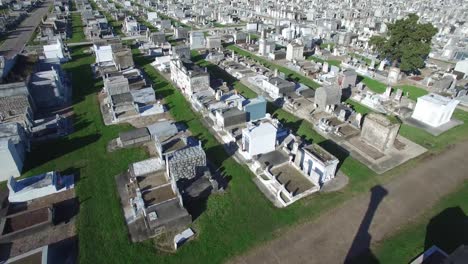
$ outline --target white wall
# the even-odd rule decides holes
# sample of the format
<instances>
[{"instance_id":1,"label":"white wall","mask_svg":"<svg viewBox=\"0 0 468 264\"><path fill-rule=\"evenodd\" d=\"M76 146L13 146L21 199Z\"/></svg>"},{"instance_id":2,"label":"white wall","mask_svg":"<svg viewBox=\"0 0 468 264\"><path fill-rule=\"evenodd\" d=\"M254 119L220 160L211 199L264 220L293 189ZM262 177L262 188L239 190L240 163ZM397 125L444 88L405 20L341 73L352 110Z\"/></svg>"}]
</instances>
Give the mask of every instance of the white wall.
<instances>
[{"instance_id":1,"label":"white wall","mask_svg":"<svg viewBox=\"0 0 468 264\"><path fill-rule=\"evenodd\" d=\"M458 103L458 100L453 100L445 105L438 104L424 99L419 97L414 111L411 117L432 127L437 127L442 125L450 121L452 115Z\"/></svg>"},{"instance_id":2,"label":"white wall","mask_svg":"<svg viewBox=\"0 0 468 264\"><path fill-rule=\"evenodd\" d=\"M19 177L21 175L21 171L23 166L23 163L19 156L13 143L10 140L6 141L0 142L0 181L4 181L8 180L11 176L15 177Z\"/></svg>"},{"instance_id":3,"label":"white wall","mask_svg":"<svg viewBox=\"0 0 468 264\"><path fill-rule=\"evenodd\" d=\"M263 86L262 86L266 93L267 92L273 99L277 99L279 96L279 89L275 85L271 83L267 80L263 80Z\"/></svg>"},{"instance_id":4,"label":"white wall","mask_svg":"<svg viewBox=\"0 0 468 264\"><path fill-rule=\"evenodd\" d=\"M334 178L335 176L336 168L338 164L338 161L334 162L330 164L325 164L315 157L307 152L304 152L304 159L302 165L304 171L316 185L320 185ZM313 167L309 168L311 164Z\"/></svg>"},{"instance_id":5,"label":"white wall","mask_svg":"<svg viewBox=\"0 0 468 264\"><path fill-rule=\"evenodd\" d=\"M465 60L457 62L455 67L455 71L457 71L461 72L465 74L465 78L467 77L468 73L468 60Z\"/></svg>"},{"instance_id":6,"label":"white wall","mask_svg":"<svg viewBox=\"0 0 468 264\"><path fill-rule=\"evenodd\" d=\"M247 127L243 132L244 140L249 140L248 149L244 149L251 157L259 154L263 154L271 152L275 150L276 140L276 130L266 131L260 127L256 127L251 132ZM261 132L260 132L254 130L261 129Z\"/></svg>"}]
</instances>

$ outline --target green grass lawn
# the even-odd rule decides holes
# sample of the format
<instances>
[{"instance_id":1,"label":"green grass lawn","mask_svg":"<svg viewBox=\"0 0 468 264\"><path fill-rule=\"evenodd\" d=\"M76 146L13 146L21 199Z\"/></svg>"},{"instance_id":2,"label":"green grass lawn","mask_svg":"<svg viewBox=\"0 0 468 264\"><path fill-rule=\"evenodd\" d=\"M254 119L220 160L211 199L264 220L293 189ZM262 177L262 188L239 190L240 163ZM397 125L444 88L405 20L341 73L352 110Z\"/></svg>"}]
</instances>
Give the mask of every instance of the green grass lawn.
<instances>
[{"instance_id":1,"label":"green grass lawn","mask_svg":"<svg viewBox=\"0 0 468 264\"><path fill-rule=\"evenodd\" d=\"M322 63L326 61L325 60L318 57L313 55L312 55L307 58L309 60L313 60L313 61ZM331 59L333 60L326 60L327 61L329 65L331 65L335 66L340 67L341 63L341 61L339 60L335 60Z\"/></svg>"},{"instance_id":2,"label":"green grass lawn","mask_svg":"<svg viewBox=\"0 0 468 264\"><path fill-rule=\"evenodd\" d=\"M363 179L364 183L367 179L358 175L374 176L376 174L358 161L346 155L344 150L329 140L327 140L315 131L312 124L309 122L299 118L288 112L278 107L272 103L268 103L268 112L281 121L284 125L292 130L296 134L310 142L313 142L319 144L337 157L342 161L344 161L341 167L342 171L346 173L350 178L354 180L354 184L358 185ZM257 97L257 94L232 76L217 66L203 59L196 51L192 51L192 60L199 65L207 68L211 75L211 76L222 79L241 93L244 97L249 98Z\"/></svg>"},{"instance_id":3,"label":"green grass lawn","mask_svg":"<svg viewBox=\"0 0 468 264\"><path fill-rule=\"evenodd\" d=\"M352 176L350 185L342 191L334 194L318 194L300 201L286 209L276 209L257 189L251 180L253 176L246 167L237 163L225 153L223 148L200 122L200 116L192 111L182 95L149 65L150 61L140 57L135 58L136 63L142 66L152 81L157 94L164 97L174 118L187 124L191 132L202 141L209 160L215 164L229 181L229 185L225 194L212 196L207 202L205 212L195 221L194 226L198 235L196 239L183 247L174 255L157 252L151 242L133 244L129 241L116 191L114 176L126 170L131 163L148 157L143 149L137 148L120 150L112 153L106 153L106 146L109 141L117 136L120 131L128 130L131 126L105 126L102 121L96 96L102 87L102 81L93 80L89 64L94 63L94 56L83 53L83 49L72 49L73 61L64 64L64 68L71 76L73 87L74 107L75 117L74 122L76 131L66 138L34 146L31 154L27 160L25 176L52 170L58 170L77 173L79 177L76 187L80 202L80 210L77 223L80 251L80 263L220 263L278 235L278 231L290 225L316 217L326 210L331 208L373 185L376 179L365 167L359 175ZM346 168L357 166L348 158L342 166Z\"/></svg>"},{"instance_id":4,"label":"green grass lawn","mask_svg":"<svg viewBox=\"0 0 468 264\"><path fill-rule=\"evenodd\" d=\"M239 55L244 56L251 58L261 64L271 69L278 69L278 71L282 72L291 79L300 82L305 85L311 88L315 89L319 87L320 85L312 80L292 70L274 63L265 59L255 55L238 47L234 45L228 45L227 48L234 51L239 54Z\"/></svg>"},{"instance_id":5,"label":"green grass lawn","mask_svg":"<svg viewBox=\"0 0 468 264\"><path fill-rule=\"evenodd\" d=\"M320 48L323 49L324 49L328 48L329 44L331 49L332 49L336 46L335 45L334 43L322 43L321 45L320 43Z\"/></svg>"},{"instance_id":6,"label":"green grass lawn","mask_svg":"<svg viewBox=\"0 0 468 264\"><path fill-rule=\"evenodd\" d=\"M372 61L372 60L364 56L360 55L356 53L349 53L350 56L358 59L365 62L368 65L370 65ZM376 60L376 64L380 63L381 62Z\"/></svg>"},{"instance_id":7,"label":"green grass lawn","mask_svg":"<svg viewBox=\"0 0 468 264\"><path fill-rule=\"evenodd\" d=\"M183 27L186 28L190 28L196 30L197 28L193 26L189 26L189 25L183 23L176 19L159 12L151 8L149 8L150 11L157 12L159 17L163 19L170 20L172 25L177 26Z\"/></svg>"},{"instance_id":8,"label":"green grass lawn","mask_svg":"<svg viewBox=\"0 0 468 264\"><path fill-rule=\"evenodd\" d=\"M468 235L467 231L468 225L466 221L468 213L468 182L466 182L457 191L445 197L434 207L409 225L403 228L393 235L387 238L377 245L373 247L373 256L366 255L358 259L356 263L407 263L426 250L433 245L437 245L440 248L450 254L460 245L468 243Z\"/></svg>"},{"instance_id":9,"label":"green grass lawn","mask_svg":"<svg viewBox=\"0 0 468 264\"><path fill-rule=\"evenodd\" d=\"M82 42L87 40L83 31L83 26L81 16L81 14L77 12L76 13L72 13L72 36L68 41L69 43L78 42Z\"/></svg>"},{"instance_id":10,"label":"green grass lawn","mask_svg":"<svg viewBox=\"0 0 468 264\"><path fill-rule=\"evenodd\" d=\"M123 24L123 22L122 21L118 21L114 19L111 14L99 8L94 1L90 1L91 7L92 5L93 10L97 10L101 12L106 18L110 26L112 27L113 31L114 34L119 36L121 37L125 37L125 35L122 30ZM123 6L120 5L110 0L107 2L112 3L114 3L117 9L123 9Z\"/></svg>"},{"instance_id":11,"label":"green grass lawn","mask_svg":"<svg viewBox=\"0 0 468 264\"><path fill-rule=\"evenodd\" d=\"M438 151L443 149L452 144L468 139L468 113L464 111L456 109L454 113L453 117L464 122L462 125L455 127L444 133L438 136L434 136L428 133L423 130L407 125L403 124L400 129L400 134L405 137L425 147L434 151Z\"/></svg>"},{"instance_id":12,"label":"green grass lawn","mask_svg":"<svg viewBox=\"0 0 468 264\"><path fill-rule=\"evenodd\" d=\"M76 187L80 202L80 208L77 224L80 250L79 259L80 263L220 263L253 247L280 235L282 231L289 226L318 217L322 213L384 181L388 176L378 177L365 166L339 152L337 147L317 134L308 123L282 110L271 109L275 116L301 136L334 151L343 162L340 167L350 178L350 184L340 192L324 194L320 193L301 200L287 208L276 209L255 186L252 180L253 174L244 166L239 164L225 152L223 147L203 125L198 114L193 112L182 94L168 82L149 64L151 60L138 55L138 50L134 50L136 64L142 67L151 81L158 96L163 96L172 116L178 121L186 123L193 135L200 139L209 159L229 182L226 193L212 196L208 199L205 210L193 225L197 234L196 239L183 246L175 255L158 252L150 241L134 244L129 241L115 185L115 175L125 171L130 163L147 158L148 154L141 148L124 149L108 154L105 147L109 141L118 136L118 132L132 129L129 125L104 126L97 101L97 93L102 89L102 81L93 80L90 64L94 62L94 56L84 53L85 48L72 49L73 60L62 66L71 76L73 88L74 133L65 138L33 146L33 150L27 159L25 164L26 176L53 170L73 172L79 175ZM240 84L235 84L237 89L247 95L248 88ZM411 163L397 170L408 168L415 164ZM251 91L249 96L256 95Z\"/></svg>"},{"instance_id":13,"label":"green grass lawn","mask_svg":"<svg viewBox=\"0 0 468 264\"><path fill-rule=\"evenodd\" d=\"M407 92L408 93L408 97L413 100L416 101L417 99L418 98L429 93L427 90L415 86L409 85L399 85L401 86L396 86L392 88L396 91L396 89L400 89L404 92L405 96Z\"/></svg>"},{"instance_id":14,"label":"green grass lawn","mask_svg":"<svg viewBox=\"0 0 468 264\"><path fill-rule=\"evenodd\" d=\"M407 91L409 94L409 98L416 101L418 97L428 94L428 91L422 88L410 85L400 85L392 87L395 93L397 89L401 89L406 96ZM366 76L359 75L358 79L360 78L363 83L372 91L376 93L384 93L386 89L387 85L381 82ZM342 61L336 60L327 60L328 64L340 67ZM317 62L323 63L325 60L312 55L307 58L308 59L313 60ZM358 56L360 55L354 54Z\"/></svg>"},{"instance_id":15,"label":"green grass lawn","mask_svg":"<svg viewBox=\"0 0 468 264\"><path fill-rule=\"evenodd\" d=\"M428 91L422 88L410 85L401 85L399 86L394 86L393 88L393 92L396 92L397 89L401 89L404 93L405 96L407 92L408 94L408 98L412 99L412 100L416 101L418 97L428 94ZM387 85L383 83L368 77L364 76L360 76L362 79L363 77L362 82L371 90L377 93L384 93L386 89Z\"/></svg>"},{"instance_id":16,"label":"green grass lawn","mask_svg":"<svg viewBox=\"0 0 468 264\"><path fill-rule=\"evenodd\" d=\"M454 144L458 141L468 139L468 113L461 110L455 110L454 117L464 122L465 123L448 131L436 137L420 129L404 124L402 124L400 131L401 135L426 148L433 152L437 152L445 148L450 144ZM419 97L428 93L425 89L407 85L393 87L395 89L401 88L404 92L408 91L411 99L415 100ZM377 93L381 93L385 92L387 86L384 84L368 77L363 77L362 82L372 90ZM264 60L263 64L270 68L274 68L278 66L248 52L234 46L227 47L245 56L252 57L256 60ZM353 106L354 110L362 114L373 112L372 110L358 103L349 99L345 102Z\"/></svg>"}]
</instances>

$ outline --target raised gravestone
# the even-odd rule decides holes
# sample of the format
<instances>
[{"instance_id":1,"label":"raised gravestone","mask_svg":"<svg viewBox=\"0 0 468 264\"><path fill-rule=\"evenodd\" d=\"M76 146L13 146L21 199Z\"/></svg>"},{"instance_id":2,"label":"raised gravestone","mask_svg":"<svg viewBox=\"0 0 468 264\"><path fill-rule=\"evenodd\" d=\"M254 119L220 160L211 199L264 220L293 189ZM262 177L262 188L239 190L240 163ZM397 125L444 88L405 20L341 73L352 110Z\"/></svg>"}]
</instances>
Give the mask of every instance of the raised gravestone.
<instances>
[{"instance_id":1,"label":"raised gravestone","mask_svg":"<svg viewBox=\"0 0 468 264\"><path fill-rule=\"evenodd\" d=\"M388 74L388 78L387 80L390 84L394 84L398 82L400 73L400 69L396 67L391 67Z\"/></svg>"},{"instance_id":2,"label":"raised gravestone","mask_svg":"<svg viewBox=\"0 0 468 264\"><path fill-rule=\"evenodd\" d=\"M396 101L400 102L402 97L403 91L400 89L399 88L396 92L394 99Z\"/></svg>"},{"instance_id":3,"label":"raised gravestone","mask_svg":"<svg viewBox=\"0 0 468 264\"><path fill-rule=\"evenodd\" d=\"M358 83L356 87L357 87L358 91L362 91L364 89L364 85L361 81L360 83Z\"/></svg>"},{"instance_id":4,"label":"raised gravestone","mask_svg":"<svg viewBox=\"0 0 468 264\"><path fill-rule=\"evenodd\" d=\"M387 86L386 90L383 96L384 96L385 99L389 99L391 95L392 90L391 86Z\"/></svg>"},{"instance_id":5,"label":"raised gravestone","mask_svg":"<svg viewBox=\"0 0 468 264\"><path fill-rule=\"evenodd\" d=\"M379 71L383 71L385 67L385 62L386 61L382 60L379 65L378 69Z\"/></svg>"},{"instance_id":6,"label":"raised gravestone","mask_svg":"<svg viewBox=\"0 0 468 264\"><path fill-rule=\"evenodd\" d=\"M331 72L335 75L337 75L338 74L340 70L339 67L332 65L331 68Z\"/></svg>"},{"instance_id":7,"label":"raised gravestone","mask_svg":"<svg viewBox=\"0 0 468 264\"><path fill-rule=\"evenodd\" d=\"M325 62L323 63L322 72L327 73L328 73L329 69L329 65L328 62Z\"/></svg>"},{"instance_id":8,"label":"raised gravestone","mask_svg":"<svg viewBox=\"0 0 468 264\"><path fill-rule=\"evenodd\" d=\"M339 114L338 119L343 122L346 121L346 112L343 108L342 110L340 110Z\"/></svg>"},{"instance_id":9,"label":"raised gravestone","mask_svg":"<svg viewBox=\"0 0 468 264\"><path fill-rule=\"evenodd\" d=\"M369 67L372 69L376 68L375 67L375 61L373 58Z\"/></svg>"},{"instance_id":10,"label":"raised gravestone","mask_svg":"<svg viewBox=\"0 0 468 264\"><path fill-rule=\"evenodd\" d=\"M357 125L360 129L362 122L362 115L361 113L357 113L355 119Z\"/></svg>"}]
</instances>

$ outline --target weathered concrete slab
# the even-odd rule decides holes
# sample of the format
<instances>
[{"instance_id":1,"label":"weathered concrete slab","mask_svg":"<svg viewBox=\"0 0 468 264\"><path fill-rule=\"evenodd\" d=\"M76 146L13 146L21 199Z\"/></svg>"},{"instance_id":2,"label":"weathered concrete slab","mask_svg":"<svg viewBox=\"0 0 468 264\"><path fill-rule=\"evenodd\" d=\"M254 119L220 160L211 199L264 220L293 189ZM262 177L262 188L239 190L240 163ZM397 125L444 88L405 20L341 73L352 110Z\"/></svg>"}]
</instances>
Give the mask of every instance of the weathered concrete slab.
<instances>
[{"instance_id":1,"label":"weathered concrete slab","mask_svg":"<svg viewBox=\"0 0 468 264\"><path fill-rule=\"evenodd\" d=\"M377 173L381 174L398 166L406 162L407 161L419 156L427 151L425 148L401 136L397 136L395 142L398 142L399 150L394 146L384 153L376 150L370 152L371 146L366 146L364 142L360 142L363 144L354 144L360 139L353 138L348 141L341 142L343 147L350 152L351 156L355 158ZM401 149L402 145L405 147Z\"/></svg>"},{"instance_id":2,"label":"weathered concrete slab","mask_svg":"<svg viewBox=\"0 0 468 264\"><path fill-rule=\"evenodd\" d=\"M432 127L425 124L417 120L410 117L402 121L404 122L404 123L417 128L424 130L434 136L438 136L447 131L453 128L462 124L463 124L463 121L452 118L449 122L441 126L437 127Z\"/></svg>"}]
</instances>

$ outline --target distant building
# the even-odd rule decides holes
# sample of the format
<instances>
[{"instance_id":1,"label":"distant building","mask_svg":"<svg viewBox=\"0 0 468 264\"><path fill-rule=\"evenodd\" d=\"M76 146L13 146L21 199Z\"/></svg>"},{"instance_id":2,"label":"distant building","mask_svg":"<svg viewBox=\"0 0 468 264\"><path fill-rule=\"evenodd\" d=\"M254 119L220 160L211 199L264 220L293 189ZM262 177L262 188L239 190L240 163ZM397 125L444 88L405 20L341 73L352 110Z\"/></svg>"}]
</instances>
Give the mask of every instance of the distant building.
<instances>
[{"instance_id":1,"label":"distant building","mask_svg":"<svg viewBox=\"0 0 468 264\"><path fill-rule=\"evenodd\" d=\"M28 127L32 126L34 118L34 114L36 110L36 106L27 86L24 82L19 82L15 83L11 83L5 84L0 85L0 122L16 122L20 123L23 127Z\"/></svg>"},{"instance_id":2,"label":"distant building","mask_svg":"<svg viewBox=\"0 0 468 264\"><path fill-rule=\"evenodd\" d=\"M48 45L44 45L43 50L44 48L44 55L47 60L57 61L62 62L68 61L69 59L69 55L67 51L66 51L60 38L58 38L55 44Z\"/></svg>"},{"instance_id":3,"label":"distant building","mask_svg":"<svg viewBox=\"0 0 468 264\"><path fill-rule=\"evenodd\" d=\"M171 80L185 93L191 96L195 93L206 90L210 89L210 77L208 73L190 61L185 59L173 59L170 64L171 74Z\"/></svg>"},{"instance_id":4,"label":"distant building","mask_svg":"<svg viewBox=\"0 0 468 264\"><path fill-rule=\"evenodd\" d=\"M189 36L189 32L187 28L181 27L175 27L174 30L174 39L187 39Z\"/></svg>"},{"instance_id":5,"label":"distant building","mask_svg":"<svg viewBox=\"0 0 468 264\"><path fill-rule=\"evenodd\" d=\"M152 32L148 29L146 33L146 35L147 41L154 45L160 45L166 42L166 37L164 32Z\"/></svg>"},{"instance_id":6,"label":"distant building","mask_svg":"<svg viewBox=\"0 0 468 264\"><path fill-rule=\"evenodd\" d=\"M330 85L326 86L322 86L318 88L317 89L315 93L314 102L319 110L324 111L327 106L340 104L341 100L342 93L342 89L336 86Z\"/></svg>"},{"instance_id":7,"label":"distant building","mask_svg":"<svg viewBox=\"0 0 468 264\"><path fill-rule=\"evenodd\" d=\"M468 76L468 57L467 59L457 62L454 70L458 72L464 73L463 74L463 78L467 78Z\"/></svg>"},{"instance_id":8,"label":"distant building","mask_svg":"<svg viewBox=\"0 0 468 264\"><path fill-rule=\"evenodd\" d=\"M262 56L268 56L268 54L272 53L275 51L276 47L276 45L274 41L268 40L266 38L266 34L264 30L262 30L261 39L260 37L259 43L259 47L258 54Z\"/></svg>"},{"instance_id":9,"label":"distant building","mask_svg":"<svg viewBox=\"0 0 468 264\"><path fill-rule=\"evenodd\" d=\"M357 75L356 71L352 70L344 70L338 74L338 84L340 88L345 89L351 88L356 86L357 79Z\"/></svg>"},{"instance_id":10,"label":"distant building","mask_svg":"<svg viewBox=\"0 0 468 264\"><path fill-rule=\"evenodd\" d=\"M217 110L215 115L216 119L216 123L219 127L224 128L233 127L245 124L246 120L247 122L247 117L246 112L242 111L237 108L233 107L234 108L221 109Z\"/></svg>"},{"instance_id":11,"label":"distant building","mask_svg":"<svg viewBox=\"0 0 468 264\"><path fill-rule=\"evenodd\" d=\"M274 77L267 80L263 80L263 88L269 95L271 97L274 99L280 98L281 97L285 94L287 94L295 91L295 83L288 81L278 77Z\"/></svg>"},{"instance_id":12,"label":"distant building","mask_svg":"<svg viewBox=\"0 0 468 264\"><path fill-rule=\"evenodd\" d=\"M63 75L62 71L57 67L52 67L52 69L47 71L40 71L35 73L31 75L30 88L31 96L33 97L36 107L45 109L50 108L61 106L68 102L71 96L70 92Z\"/></svg>"},{"instance_id":13,"label":"distant building","mask_svg":"<svg viewBox=\"0 0 468 264\"><path fill-rule=\"evenodd\" d=\"M379 151L384 153L393 148L394 143L397 136L401 124L398 122L394 122L384 115L375 113L370 113L365 116L361 132L360 139L367 144L373 147Z\"/></svg>"},{"instance_id":14,"label":"distant building","mask_svg":"<svg viewBox=\"0 0 468 264\"><path fill-rule=\"evenodd\" d=\"M173 58L176 58L185 59L189 60L191 57L190 47L185 45L181 45L177 46L173 46L171 50Z\"/></svg>"},{"instance_id":15,"label":"distant building","mask_svg":"<svg viewBox=\"0 0 468 264\"><path fill-rule=\"evenodd\" d=\"M205 37L203 33L204 32L191 32L190 35L190 49L201 49L205 48Z\"/></svg>"},{"instance_id":16,"label":"distant building","mask_svg":"<svg viewBox=\"0 0 468 264\"><path fill-rule=\"evenodd\" d=\"M304 46L300 44L296 43L289 43L287 46L286 55L286 59L290 61L297 60L303 60L304 58L304 54L303 56L304 50Z\"/></svg>"},{"instance_id":17,"label":"distant building","mask_svg":"<svg viewBox=\"0 0 468 264\"><path fill-rule=\"evenodd\" d=\"M154 22L158 20L158 16L157 12L147 12L147 18L149 22Z\"/></svg>"},{"instance_id":18,"label":"distant building","mask_svg":"<svg viewBox=\"0 0 468 264\"><path fill-rule=\"evenodd\" d=\"M219 36L209 36L207 37L206 38L206 48L209 49L218 49L222 47L221 42L221 37Z\"/></svg>"}]
</instances>

